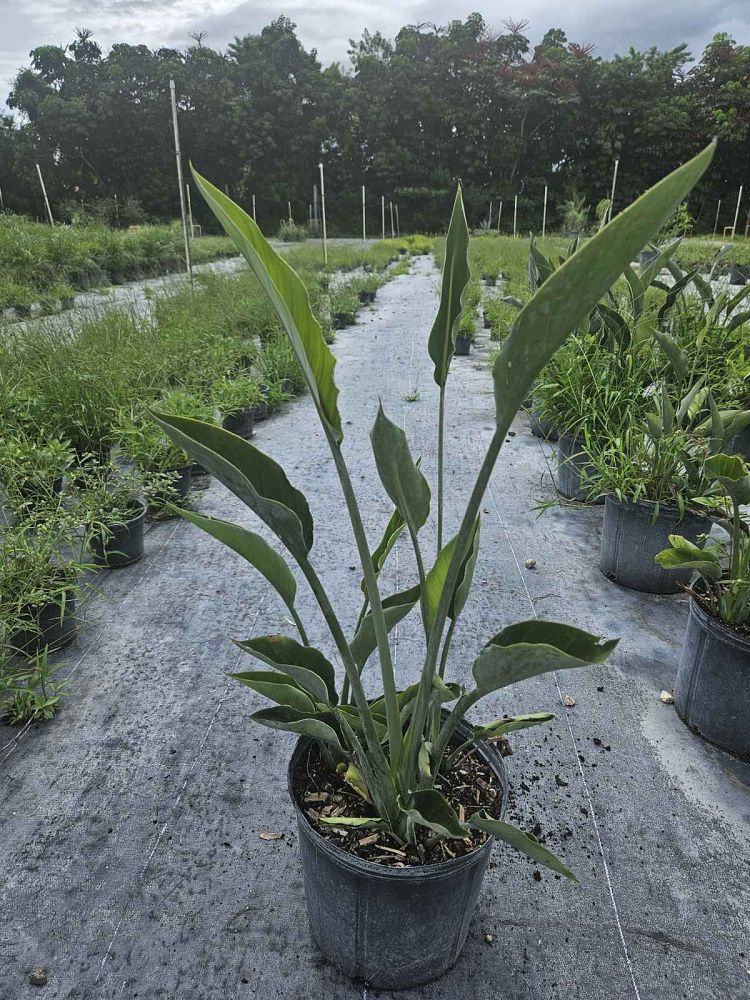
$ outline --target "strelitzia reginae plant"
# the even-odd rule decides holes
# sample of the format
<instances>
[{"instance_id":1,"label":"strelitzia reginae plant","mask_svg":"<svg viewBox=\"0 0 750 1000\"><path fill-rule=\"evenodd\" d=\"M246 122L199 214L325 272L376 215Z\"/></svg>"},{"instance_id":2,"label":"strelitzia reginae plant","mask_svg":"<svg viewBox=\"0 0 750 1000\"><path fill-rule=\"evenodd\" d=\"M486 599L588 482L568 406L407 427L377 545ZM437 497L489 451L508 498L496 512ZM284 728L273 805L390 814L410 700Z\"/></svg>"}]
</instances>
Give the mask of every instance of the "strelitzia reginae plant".
<instances>
[{"instance_id":1,"label":"strelitzia reginae plant","mask_svg":"<svg viewBox=\"0 0 750 1000\"><path fill-rule=\"evenodd\" d=\"M307 291L294 270L267 243L250 216L194 170L195 183L265 289L283 325L306 380L333 460L361 562L365 603L353 637L348 638L312 560L314 525L307 501L278 464L252 444L217 427L188 417L155 414L166 433L220 480L270 528L294 560L316 599L344 668L345 680L338 691L333 665L322 651L311 646L296 606L297 581L284 558L259 535L239 525L187 511L183 515L240 554L276 588L296 624L300 639L276 635L241 640L237 645L270 669L238 673L236 678L275 703L251 716L260 725L310 736L321 745L330 763L346 767L348 783L363 790L373 807L372 817L336 817L336 825L379 825L403 843L414 843L418 826L428 828L433 836L464 839L474 830L497 837L559 873L572 877L566 866L532 836L481 811L463 821L436 786L458 724L482 698L518 681L554 670L602 663L616 644L566 624L532 620L508 625L488 640L473 662L470 688L445 680L446 648L469 594L480 540L479 512L485 489L513 419L537 374L691 189L713 158L712 145L643 195L552 273L519 313L493 367L496 426L466 505L458 533L440 546L433 560L423 549L419 536L430 515L431 491L404 433L379 407L370 436L377 470L394 510L378 545L371 550L342 448L343 433L334 378L335 361L310 307ZM429 337L429 351L440 392L438 506L442 521L443 402L468 275L467 251L469 235L459 186L449 226L439 309ZM399 690L388 632L418 605L424 633L424 658L419 682ZM417 578L410 588L383 596L378 577L399 535L407 534L416 556ZM477 741L547 720L553 716L539 713L475 727ZM368 701L361 674L376 652L383 695Z\"/></svg>"}]
</instances>

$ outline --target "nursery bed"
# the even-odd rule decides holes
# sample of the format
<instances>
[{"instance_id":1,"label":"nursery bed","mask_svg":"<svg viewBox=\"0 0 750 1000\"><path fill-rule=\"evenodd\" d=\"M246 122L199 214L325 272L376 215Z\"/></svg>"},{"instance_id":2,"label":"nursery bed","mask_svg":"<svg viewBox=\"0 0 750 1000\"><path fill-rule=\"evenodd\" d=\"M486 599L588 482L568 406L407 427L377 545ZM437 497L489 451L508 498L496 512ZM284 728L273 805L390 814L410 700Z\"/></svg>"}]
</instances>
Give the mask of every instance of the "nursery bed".
<instances>
[{"instance_id":1,"label":"nursery bed","mask_svg":"<svg viewBox=\"0 0 750 1000\"><path fill-rule=\"evenodd\" d=\"M91 599L82 636L64 657L71 687L59 718L22 733L0 724L0 998L19 1000L38 995L28 975L45 965L48 997L294 1000L395 997L411 1000L690 998L740 1000L750 989L749 768L698 740L658 698L673 682L687 610L685 599L630 593L605 580L596 567L602 509L557 505L539 519L531 507L555 496L546 447L530 435L526 418L518 416L483 504L482 545L473 596L460 621L449 665L454 679L468 678L472 654L501 625L538 614L623 639L608 665L531 679L485 702L495 714L548 709L559 713L553 724L510 737L515 753L506 761L516 794L512 818L538 833L580 878L574 886L506 849L496 848L464 954L452 972L435 984L393 995L352 983L321 959L309 939L292 807L285 794L286 765L294 740L251 726L246 718L261 700L224 676L245 659L228 639L288 629L284 609L256 574L197 529L178 520L151 528L144 562L102 578L103 596ZM335 350L347 451L373 539L388 519L388 502L377 485L368 437L380 393L389 416L403 422L429 479L435 474L434 385L423 348L436 307L437 273L428 257L381 289L375 308L338 336ZM355 548L342 514L335 474L307 397L260 426L255 442L275 457L308 495L317 527L313 556L343 618L353 625L358 591ZM447 526L450 533L492 430L492 383L478 352L454 362L448 394ZM418 677L418 618L413 614L392 633L399 681L406 686ZM232 519L246 517L232 495L214 483L197 503L200 510ZM412 581L410 552L403 539L382 576L387 593ZM331 649L305 588L298 603L313 643ZM418 384L418 402L403 400Z\"/></svg>"}]
</instances>

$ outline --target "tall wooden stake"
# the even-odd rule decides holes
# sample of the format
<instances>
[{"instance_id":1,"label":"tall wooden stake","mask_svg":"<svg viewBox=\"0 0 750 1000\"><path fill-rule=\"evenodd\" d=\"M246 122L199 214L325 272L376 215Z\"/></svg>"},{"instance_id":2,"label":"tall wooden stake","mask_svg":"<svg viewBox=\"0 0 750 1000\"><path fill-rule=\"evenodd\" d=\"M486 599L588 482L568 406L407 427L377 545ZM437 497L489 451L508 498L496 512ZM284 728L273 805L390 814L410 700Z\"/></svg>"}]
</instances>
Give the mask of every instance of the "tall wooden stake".
<instances>
[{"instance_id":1,"label":"tall wooden stake","mask_svg":"<svg viewBox=\"0 0 750 1000\"><path fill-rule=\"evenodd\" d=\"M713 232L714 239L716 236L718 223L721 204L721 198L718 201Z\"/></svg>"},{"instance_id":2,"label":"tall wooden stake","mask_svg":"<svg viewBox=\"0 0 750 1000\"><path fill-rule=\"evenodd\" d=\"M619 163L619 159L615 159L614 166L611 190L610 203L608 213L608 221L611 222L613 211L617 177Z\"/></svg>"},{"instance_id":3,"label":"tall wooden stake","mask_svg":"<svg viewBox=\"0 0 750 1000\"><path fill-rule=\"evenodd\" d=\"M381 197L381 212L382 234L382 239L385 240L385 198L383 194Z\"/></svg>"},{"instance_id":4,"label":"tall wooden stake","mask_svg":"<svg viewBox=\"0 0 750 1000\"><path fill-rule=\"evenodd\" d=\"M193 284L193 276L189 242L182 167L179 134L175 85L174 79L170 79L170 90L176 161L182 221L187 274L191 285Z\"/></svg>"},{"instance_id":5,"label":"tall wooden stake","mask_svg":"<svg viewBox=\"0 0 750 1000\"><path fill-rule=\"evenodd\" d=\"M395 238L394 214L393 207L393 202L389 201L390 214L391 232L391 239Z\"/></svg>"},{"instance_id":6,"label":"tall wooden stake","mask_svg":"<svg viewBox=\"0 0 750 1000\"><path fill-rule=\"evenodd\" d=\"M493 201L491 200L489 204L489 209L488 222L487 229L490 230L492 226L493 208Z\"/></svg>"},{"instance_id":7,"label":"tall wooden stake","mask_svg":"<svg viewBox=\"0 0 750 1000\"><path fill-rule=\"evenodd\" d=\"M46 189L39 164L36 162L36 169L42 190L47 212L48 218L50 225L54 226L54 222Z\"/></svg>"},{"instance_id":8,"label":"tall wooden stake","mask_svg":"<svg viewBox=\"0 0 750 1000\"><path fill-rule=\"evenodd\" d=\"M120 220L119 209L118 197L116 192L114 195L114 200L116 220L119 227Z\"/></svg>"},{"instance_id":9,"label":"tall wooden stake","mask_svg":"<svg viewBox=\"0 0 750 1000\"><path fill-rule=\"evenodd\" d=\"M292 202L288 201L288 220L291 225L293 222L291 203Z\"/></svg>"},{"instance_id":10,"label":"tall wooden stake","mask_svg":"<svg viewBox=\"0 0 750 1000\"><path fill-rule=\"evenodd\" d=\"M501 218L502 216L503 200L500 200L498 212L497 229L498 233L500 230Z\"/></svg>"},{"instance_id":11,"label":"tall wooden stake","mask_svg":"<svg viewBox=\"0 0 750 1000\"><path fill-rule=\"evenodd\" d=\"M362 196L362 236L363 240L366 240L366 192L365 185L362 185L361 198Z\"/></svg>"},{"instance_id":12,"label":"tall wooden stake","mask_svg":"<svg viewBox=\"0 0 750 1000\"><path fill-rule=\"evenodd\" d=\"M517 234L517 205L518 197L516 194L514 197L514 209L513 232L514 238Z\"/></svg>"},{"instance_id":13,"label":"tall wooden stake","mask_svg":"<svg viewBox=\"0 0 750 1000\"><path fill-rule=\"evenodd\" d=\"M542 230L542 236L544 239L546 232L546 218L547 212L548 190L548 186L545 184L544 191L543 213Z\"/></svg>"},{"instance_id":14,"label":"tall wooden stake","mask_svg":"<svg viewBox=\"0 0 750 1000\"><path fill-rule=\"evenodd\" d=\"M740 206L743 191L743 187L741 184L739 191L735 215L732 230L732 238L733 240L736 234L736 229L739 216Z\"/></svg>"},{"instance_id":15,"label":"tall wooden stake","mask_svg":"<svg viewBox=\"0 0 750 1000\"><path fill-rule=\"evenodd\" d=\"M189 228L189 236L191 240L194 236L194 229L192 211L190 189L189 184L185 184L185 188Z\"/></svg>"},{"instance_id":16,"label":"tall wooden stake","mask_svg":"<svg viewBox=\"0 0 750 1000\"><path fill-rule=\"evenodd\" d=\"M256 208L256 197L254 193L252 196L252 209L253 219L257 225Z\"/></svg>"},{"instance_id":17,"label":"tall wooden stake","mask_svg":"<svg viewBox=\"0 0 750 1000\"><path fill-rule=\"evenodd\" d=\"M324 169L323 164L322 162L319 163L321 198L322 230L322 234L324 257L324 264L327 268L328 259L327 250L327 230L326 221L325 198L324 175Z\"/></svg>"},{"instance_id":18,"label":"tall wooden stake","mask_svg":"<svg viewBox=\"0 0 750 1000\"><path fill-rule=\"evenodd\" d=\"M401 239L400 238L400 228L399 213L398 206L396 203L395 207L396 219L396 226L397 238Z\"/></svg>"}]
</instances>

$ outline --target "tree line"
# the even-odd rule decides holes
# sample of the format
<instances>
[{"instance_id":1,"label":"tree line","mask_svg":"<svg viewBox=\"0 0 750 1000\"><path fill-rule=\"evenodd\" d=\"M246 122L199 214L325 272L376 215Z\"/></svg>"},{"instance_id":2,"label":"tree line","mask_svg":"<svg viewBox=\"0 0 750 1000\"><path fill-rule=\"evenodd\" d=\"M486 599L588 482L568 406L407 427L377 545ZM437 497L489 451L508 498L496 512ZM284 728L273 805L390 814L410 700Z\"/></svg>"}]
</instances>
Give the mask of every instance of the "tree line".
<instances>
[{"instance_id":1,"label":"tree line","mask_svg":"<svg viewBox=\"0 0 750 1000\"><path fill-rule=\"evenodd\" d=\"M367 186L369 230L380 230L380 195L397 204L403 229L433 231L442 227L455 178L463 179L470 222L478 226L503 200L502 230L511 228L513 198L518 197L518 229L539 229L543 187L549 185L548 226L559 226L570 202L593 206L609 194L614 160L620 159L615 211L718 134L721 143L711 173L692 194L689 209L698 231L712 230L718 199L723 200L720 226L732 223L737 193L750 161L750 49L724 33L716 35L695 63L684 45L600 58L592 45L570 42L561 29L550 30L532 47L525 22L505 22L501 30L492 29L478 13L444 26L421 24L402 27L394 41L367 31L349 46L349 65L322 66L315 51L304 49L290 20L281 16L257 33L236 38L223 52L210 48L199 34L185 50L115 43L106 55L88 30L79 30L68 47L44 45L31 51L29 65L19 70L7 102L12 112L0 115L0 185L6 210L43 217L44 210L34 164L40 163L56 213L66 219L98 213L121 225L179 214L170 113L169 79L176 81L183 153L209 178L248 208L254 193L260 225L273 231L291 207L296 222L307 221L319 161L325 164L329 229L356 234L361 228L361 185ZM198 221L210 222L195 198Z\"/></svg>"}]
</instances>

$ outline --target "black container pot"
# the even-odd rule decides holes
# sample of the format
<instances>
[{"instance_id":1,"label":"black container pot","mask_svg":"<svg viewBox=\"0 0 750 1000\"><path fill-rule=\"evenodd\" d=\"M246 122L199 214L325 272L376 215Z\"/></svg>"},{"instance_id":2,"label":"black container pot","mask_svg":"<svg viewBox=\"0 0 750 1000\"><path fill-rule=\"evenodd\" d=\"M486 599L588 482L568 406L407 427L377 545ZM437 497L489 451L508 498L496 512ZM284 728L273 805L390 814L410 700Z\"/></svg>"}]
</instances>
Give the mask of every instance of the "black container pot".
<instances>
[{"instance_id":1,"label":"black container pot","mask_svg":"<svg viewBox=\"0 0 750 1000\"><path fill-rule=\"evenodd\" d=\"M558 435L558 459L557 482L558 490L567 498L578 502L599 505L604 504L604 496L590 499L586 490L582 489L581 482L583 473L590 474L594 471L587 456L583 450L584 444L583 439L575 439L566 435Z\"/></svg>"},{"instance_id":2,"label":"black container pot","mask_svg":"<svg viewBox=\"0 0 750 1000\"><path fill-rule=\"evenodd\" d=\"M725 450L727 454L738 454L747 461L750 461L750 425L735 436L729 441Z\"/></svg>"},{"instance_id":3,"label":"black container pot","mask_svg":"<svg viewBox=\"0 0 750 1000\"><path fill-rule=\"evenodd\" d=\"M300 851L311 934L325 956L351 978L362 978L374 989L405 989L436 979L453 966L462 951L493 845L492 837L472 853L445 863L394 869L361 859L337 847L313 828L296 802L293 789L293 775L310 747L309 738L299 739L288 769L288 788L297 815ZM493 745L479 745L478 752L500 780L502 792L497 818L503 818L507 804L508 786L503 759ZM462 722L456 734L463 739L471 739L471 727Z\"/></svg>"},{"instance_id":4,"label":"black container pot","mask_svg":"<svg viewBox=\"0 0 750 1000\"><path fill-rule=\"evenodd\" d=\"M334 329L341 329L354 324L356 318L354 312L335 312L332 317Z\"/></svg>"},{"instance_id":5,"label":"black container pot","mask_svg":"<svg viewBox=\"0 0 750 1000\"><path fill-rule=\"evenodd\" d=\"M14 633L8 639L8 648L15 652L28 656L32 656L46 648L51 651L63 648L73 642L77 631L75 591L71 589L64 592L64 602L55 600L40 605L24 607L21 617L29 622L29 626Z\"/></svg>"},{"instance_id":6,"label":"black container pot","mask_svg":"<svg viewBox=\"0 0 750 1000\"><path fill-rule=\"evenodd\" d=\"M295 392L294 385L291 379L287 378L283 378L281 384L282 392L289 396L294 396Z\"/></svg>"},{"instance_id":7,"label":"black container pot","mask_svg":"<svg viewBox=\"0 0 750 1000\"><path fill-rule=\"evenodd\" d=\"M231 432L244 439L248 439L252 437L254 433L254 407L248 407L236 413L229 414L222 419L222 427L226 430Z\"/></svg>"},{"instance_id":8,"label":"black container pot","mask_svg":"<svg viewBox=\"0 0 750 1000\"><path fill-rule=\"evenodd\" d=\"M31 318L32 312L32 306L25 304L17 304L13 307L18 318L23 319Z\"/></svg>"},{"instance_id":9,"label":"black container pot","mask_svg":"<svg viewBox=\"0 0 750 1000\"><path fill-rule=\"evenodd\" d=\"M169 486L172 488L164 493L157 492L153 498L156 503L161 505L179 500L186 500L192 486L193 463L171 470L158 470L172 473L175 477Z\"/></svg>"},{"instance_id":10,"label":"black container pot","mask_svg":"<svg viewBox=\"0 0 750 1000\"><path fill-rule=\"evenodd\" d=\"M497 276L493 274L483 274L482 279L486 284L487 286L494 287L497 281Z\"/></svg>"},{"instance_id":11,"label":"black container pot","mask_svg":"<svg viewBox=\"0 0 750 1000\"><path fill-rule=\"evenodd\" d=\"M60 298L61 311L68 311L74 308L75 301L75 296L64 296Z\"/></svg>"},{"instance_id":12,"label":"black container pot","mask_svg":"<svg viewBox=\"0 0 750 1000\"><path fill-rule=\"evenodd\" d=\"M658 256L658 252L650 250L642 250L639 254L639 265L641 268L646 267L652 263Z\"/></svg>"},{"instance_id":13,"label":"black container pot","mask_svg":"<svg viewBox=\"0 0 750 1000\"><path fill-rule=\"evenodd\" d=\"M611 495L606 497L601 539L600 568L604 575L618 584L638 591L659 594L675 593L690 582L691 571L668 571L655 562L655 556L669 545L668 535L676 533L683 536L694 544L698 544L699 536L710 532L711 524L709 518L688 513L681 521L678 508L660 505L658 513L654 519L655 504L648 502L624 503Z\"/></svg>"},{"instance_id":14,"label":"black container pot","mask_svg":"<svg viewBox=\"0 0 750 1000\"><path fill-rule=\"evenodd\" d=\"M682 720L708 741L746 760L750 760L750 640L708 613L695 598L691 598L689 616L680 659L674 695L676 709Z\"/></svg>"},{"instance_id":15,"label":"black container pot","mask_svg":"<svg viewBox=\"0 0 750 1000\"><path fill-rule=\"evenodd\" d=\"M121 568L137 562L144 556L144 530L146 506L141 500L134 500L131 505L132 516L125 521L113 523L107 526L107 531L104 535L98 534L91 540L90 547L94 564L101 567L111 569Z\"/></svg>"},{"instance_id":16,"label":"black container pot","mask_svg":"<svg viewBox=\"0 0 750 1000\"><path fill-rule=\"evenodd\" d=\"M118 286L124 285L126 282L126 277L123 271L116 270L109 273L109 277L112 284Z\"/></svg>"},{"instance_id":17,"label":"black container pot","mask_svg":"<svg viewBox=\"0 0 750 1000\"><path fill-rule=\"evenodd\" d=\"M535 436L547 441L554 442L558 440L558 433L553 421L543 419L539 416L532 399L532 404L528 415L529 419L531 433Z\"/></svg>"},{"instance_id":18,"label":"black container pot","mask_svg":"<svg viewBox=\"0 0 750 1000\"><path fill-rule=\"evenodd\" d=\"M268 417L269 409L267 402L262 402L254 407L252 411L254 423L261 422Z\"/></svg>"},{"instance_id":19,"label":"black container pot","mask_svg":"<svg viewBox=\"0 0 750 1000\"><path fill-rule=\"evenodd\" d=\"M458 335L456 339L454 352L456 356L468 356L470 353L472 342L472 338Z\"/></svg>"},{"instance_id":20,"label":"black container pot","mask_svg":"<svg viewBox=\"0 0 750 1000\"><path fill-rule=\"evenodd\" d=\"M735 285L745 285L748 280L750 268L740 265L732 264L729 268L729 283Z\"/></svg>"},{"instance_id":21,"label":"black container pot","mask_svg":"<svg viewBox=\"0 0 750 1000\"><path fill-rule=\"evenodd\" d=\"M483 314L483 325L485 329L491 329L492 325L491 321L487 316L486 314Z\"/></svg>"},{"instance_id":22,"label":"black container pot","mask_svg":"<svg viewBox=\"0 0 750 1000\"><path fill-rule=\"evenodd\" d=\"M364 304L372 304L375 300L375 296L377 294L373 291L365 290L361 290L358 294L359 301Z\"/></svg>"}]
</instances>

